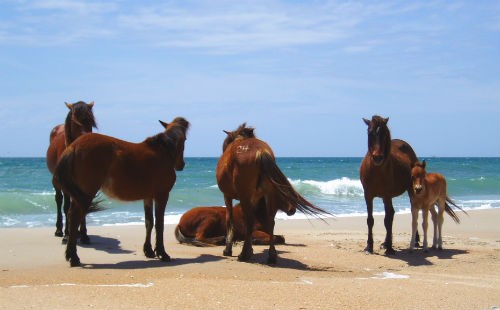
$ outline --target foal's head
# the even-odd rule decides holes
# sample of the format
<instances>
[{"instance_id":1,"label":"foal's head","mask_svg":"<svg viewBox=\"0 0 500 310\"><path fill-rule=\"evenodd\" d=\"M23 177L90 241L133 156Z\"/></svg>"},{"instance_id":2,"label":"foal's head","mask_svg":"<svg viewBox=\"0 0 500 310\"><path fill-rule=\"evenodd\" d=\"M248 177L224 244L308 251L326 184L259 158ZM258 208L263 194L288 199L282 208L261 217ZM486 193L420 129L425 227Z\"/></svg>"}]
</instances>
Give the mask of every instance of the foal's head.
<instances>
[{"instance_id":1,"label":"foal's head","mask_svg":"<svg viewBox=\"0 0 500 310\"><path fill-rule=\"evenodd\" d=\"M372 159L375 165L382 165L390 153L391 147L391 139L390 132L387 126L388 118L383 118L377 115L374 115L371 120L366 119L362 118L368 127L368 152Z\"/></svg>"},{"instance_id":2,"label":"foal's head","mask_svg":"<svg viewBox=\"0 0 500 310\"><path fill-rule=\"evenodd\" d=\"M178 171L182 171L185 165L184 156L184 149L185 143L187 136L187 131L189 127L189 122L185 119L181 117L177 117L169 124L161 121L159 121L165 129L165 134L167 147L173 155L175 163L175 169Z\"/></svg>"},{"instance_id":3,"label":"foal's head","mask_svg":"<svg viewBox=\"0 0 500 310\"><path fill-rule=\"evenodd\" d=\"M224 152L228 145L232 143L233 141L241 139L250 138L255 138L254 132L254 128L250 127L246 127L246 123L242 123L235 131L228 131L224 130L224 131L227 135L227 136L224 141L223 146L223 152Z\"/></svg>"},{"instance_id":4,"label":"foal's head","mask_svg":"<svg viewBox=\"0 0 500 310\"><path fill-rule=\"evenodd\" d=\"M75 140L78 137L83 134L92 132L92 127L97 129L97 125L93 113L92 109L94 105L93 101L88 104L82 101L79 101L73 104L65 102L65 103L69 110L65 123L65 128L66 140L68 144Z\"/></svg>"},{"instance_id":5,"label":"foal's head","mask_svg":"<svg viewBox=\"0 0 500 310\"><path fill-rule=\"evenodd\" d=\"M424 182L426 174L426 169L425 171L426 163L425 159L422 163L418 162L414 164L411 171L412 187L413 192L418 195L424 191L425 191L425 182Z\"/></svg>"}]
</instances>

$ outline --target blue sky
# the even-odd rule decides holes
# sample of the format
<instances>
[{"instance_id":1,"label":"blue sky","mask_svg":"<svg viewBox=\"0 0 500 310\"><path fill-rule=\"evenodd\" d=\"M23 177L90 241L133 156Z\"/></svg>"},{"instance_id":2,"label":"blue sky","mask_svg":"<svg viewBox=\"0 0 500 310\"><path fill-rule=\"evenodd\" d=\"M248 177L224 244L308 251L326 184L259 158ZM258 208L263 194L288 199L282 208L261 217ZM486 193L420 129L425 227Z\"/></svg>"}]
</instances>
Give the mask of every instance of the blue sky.
<instances>
[{"instance_id":1,"label":"blue sky","mask_svg":"<svg viewBox=\"0 0 500 310\"><path fill-rule=\"evenodd\" d=\"M81 1L59 0L18 1L0 0L0 156L44 156L52 127L63 121L67 112L64 101L95 101L95 113L101 133L137 143L161 130L158 119L168 122L177 116L185 116L192 124L185 150L185 156L220 156L224 136L222 129L231 130L243 122L255 127L257 136L269 143L277 156L365 156L367 143L366 127L361 118L378 114L390 118L389 125L393 138L401 138L412 144L418 156L500 156L500 1L157 1Z\"/></svg>"}]
</instances>

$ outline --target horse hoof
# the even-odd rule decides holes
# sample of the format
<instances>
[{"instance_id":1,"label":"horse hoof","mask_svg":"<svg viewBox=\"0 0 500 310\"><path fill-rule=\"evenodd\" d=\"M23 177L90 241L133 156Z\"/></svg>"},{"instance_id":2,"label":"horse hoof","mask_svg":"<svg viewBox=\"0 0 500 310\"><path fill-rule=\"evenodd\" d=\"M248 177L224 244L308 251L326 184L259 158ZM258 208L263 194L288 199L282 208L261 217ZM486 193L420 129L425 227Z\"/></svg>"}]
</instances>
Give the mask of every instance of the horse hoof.
<instances>
[{"instance_id":1,"label":"horse hoof","mask_svg":"<svg viewBox=\"0 0 500 310\"><path fill-rule=\"evenodd\" d=\"M160 261L166 262L170 262L171 260L170 256L167 254L165 253L159 256Z\"/></svg>"},{"instance_id":2,"label":"horse hoof","mask_svg":"<svg viewBox=\"0 0 500 310\"><path fill-rule=\"evenodd\" d=\"M146 257L149 258L155 258L156 256L155 252L150 248L144 248L143 251Z\"/></svg>"},{"instance_id":3,"label":"horse hoof","mask_svg":"<svg viewBox=\"0 0 500 310\"><path fill-rule=\"evenodd\" d=\"M71 258L70 261L70 267L76 267L81 266L81 264L79 259L78 257L76 258Z\"/></svg>"},{"instance_id":4,"label":"horse hoof","mask_svg":"<svg viewBox=\"0 0 500 310\"><path fill-rule=\"evenodd\" d=\"M66 235L62 238L61 243L62 245L63 243L63 245L68 243L68 238L70 238Z\"/></svg>"},{"instance_id":5,"label":"horse hoof","mask_svg":"<svg viewBox=\"0 0 500 310\"><path fill-rule=\"evenodd\" d=\"M387 248L385 252L385 254L386 256L391 255L395 255L396 253L396 251L391 247L392 248Z\"/></svg>"},{"instance_id":6,"label":"horse hoof","mask_svg":"<svg viewBox=\"0 0 500 310\"><path fill-rule=\"evenodd\" d=\"M271 265L275 265L277 262L277 256L269 256L267 262L267 264Z\"/></svg>"},{"instance_id":7,"label":"horse hoof","mask_svg":"<svg viewBox=\"0 0 500 310\"><path fill-rule=\"evenodd\" d=\"M86 235L82 236L81 235L80 242L82 244L90 244L91 242L90 243L90 238Z\"/></svg>"},{"instance_id":8,"label":"horse hoof","mask_svg":"<svg viewBox=\"0 0 500 310\"><path fill-rule=\"evenodd\" d=\"M367 255L373 254L373 247L366 247L364 250Z\"/></svg>"},{"instance_id":9,"label":"horse hoof","mask_svg":"<svg viewBox=\"0 0 500 310\"><path fill-rule=\"evenodd\" d=\"M241 254L239 255L238 256L238 261L245 262L249 260L250 258L250 256L249 255L245 255Z\"/></svg>"},{"instance_id":10,"label":"horse hoof","mask_svg":"<svg viewBox=\"0 0 500 310\"><path fill-rule=\"evenodd\" d=\"M63 237L64 235L62 231L57 230L54 234L56 237Z\"/></svg>"},{"instance_id":11,"label":"horse hoof","mask_svg":"<svg viewBox=\"0 0 500 310\"><path fill-rule=\"evenodd\" d=\"M438 249L440 251L442 251L443 250L442 246L439 246Z\"/></svg>"},{"instance_id":12,"label":"horse hoof","mask_svg":"<svg viewBox=\"0 0 500 310\"><path fill-rule=\"evenodd\" d=\"M224 249L223 252L223 256L232 256L232 250L230 250Z\"/></svg>"}]
</instances>

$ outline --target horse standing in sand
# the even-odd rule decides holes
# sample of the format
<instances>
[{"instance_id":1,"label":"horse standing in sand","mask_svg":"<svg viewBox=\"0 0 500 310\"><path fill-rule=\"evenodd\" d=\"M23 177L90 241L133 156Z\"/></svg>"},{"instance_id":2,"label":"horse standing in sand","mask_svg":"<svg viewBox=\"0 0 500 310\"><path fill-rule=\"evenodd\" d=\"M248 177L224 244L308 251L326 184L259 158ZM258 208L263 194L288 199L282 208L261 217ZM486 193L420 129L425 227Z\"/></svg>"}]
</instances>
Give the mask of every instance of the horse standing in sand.
<instances>
[{"instance_id":1,"label":"horse standing in sand","mask_svg":"<svg viewBox=\"0 0 500 310\"><path fill-rule=\"evenodd\" d=\"M411 198L412 224L412 235L410 243L410 250L414 250L415 236L417 230L418 220L418 213L421 209L423 218L422 227L424 235L423 240L423 247L424 251L428 251L427 233L428 223L428 212L430 211L432 218L434 230L432 248L442 250L442 227L444 220L444 211L457 223L461 223L459 218L450 205L455 207L467 214L461 207L457 206L455 202L448 196L447 191L446 179L443 175L436 173L427 173L425 169L426 167L425 159L422 163L418 162L412 167L411 174L413 194ZM438 211L436 212L434 205L438 205Z\"/></svg>"},{"instance_id":2,"label":"horse standing in sand","mask_svg":"<svg viewBox=\"0 0 500 310\"><path fill-rule=\"evenodd\" d=\"M63 152L69 144L71 144L75 139L84 134L92 132L92 128L97 128L92 109L94 105L93 101L88 104L82 101L71 104L66 102L65 103L69 110L64 124L57 125L52 130L50 134L50 142L46 154L46 163L49 170L53 176L52 183L55 190L55 197L57 208L57 216L55 236L64 237L63 242L67 241L68 234L67 215L70 204L70 198L69 194L63 192L60 185L54 176L55 169ZM85 219L83 217L80 232L82 243L89 243L89 239L86 228ZM64 201L64 212L66 225L63 232L63 226L62 207Z\"/></svg>"},{"instance_id":3,"label":"horse standing in sand","mask_svg":"<svg viewBox=\"0 0 500 310\"><path fill-rule=\"evenodd\" d=\"M175 236L179 243L183 243L198 246L212 246L225 244L226 226L226 207L214 206L212 207L198 207L190 210L183 214L175 230ZM262 224L266 218L267 212L264 199L261 199L256 210L254 226L252 230L252 244L257 245L270 245L271 239L274 239L274 244L284 244L285 240L283 236L279 235L271 235L264 231L264 225ZM233 206L233 228L234 234L233 241L244 241L246 231L243 212L240 204Z\"/></svg>"},{"instance_id":4,"label":"horse standing in sand","mask_svg":"<svg viewBox=\"0 0 500 310\"><path fill-rule=\"evenodd\" d=\"M288 215L293 215L297 209L305 213L317 216L321 214L329 214L329 213L313 205L295 191L285 176L277 166L273 152L268 144L256 138L252 128L248 128L243 123L236 131L230 132L225 131L227 136L223 144L223 153L218 162L216 172L217 183L224 196L226 207L226 246L223 252L224 256L231 256L234 233L233 199L239 200L242 208L246 229L243 248L237 260L248 261L253 254L252 243L252 231L255 219L255 211L258 207L260 201L264 198L266 209L263 223L264 229L269 235L273 235L276 214L279 208ZM274 243L274 239L270 239L270 244L267 263L272 264L276 263L277 255Z\"/></svg>"},{"instance_id":5,"label":"horse standing in sand","mask_svg":"<svg viewBox=\"0 0 500 310\"><path fill-rule=\"evenodd\" d=\"M159 121L166 130L139 143L131 143L107 136L94 133L83 135L72 143L65 151L56 170L56 175L64 190L70 193L72 199L69 211L69 238L65 254L72 267L80 265L80 260L77 254L76 243L77 228L83 214L98 210L92 202L96 194L100 190L110 197L124 201L144 200L146 238L143 248L144 254L150 258L158 257L163 261L170 261L169 255L165 252L163 240L164 222L164 213L170 192L176 180L176 171L182 171L185 165L184 158L184 148L189 122L183 118L177 117L169 124ZM156 233L156 243L154 252L151 245L151 234L154 223ZM153 200L155 204L155 223L153 219Z\"/></svg>"},{"instance_id":6,"label":"horse standing in sand","mask_svg":"<svg viewBox=\"0 0 500 310\"><path fill-rule=\"evenodd\" d=\"M366 203L368 216L367 220L368 230L368 237L366 251L373 254L373 235L372 231L374 223L373 212L373 198L378 197L383 199L385 212L384 225L386 229L386 238L383 244L386 250L386 255L395 254L392 244L392 226L395 211L392 202L392 198L401 195L406 190L411 198L411 168L417 160L417 157L411 146L405 141L397 139L392 140L387 124L389 119L374 115L371 120L363 119L368 127L368 150L360 166L360 178L364 191L364 195Z\"/></svg>"}]
</instances>

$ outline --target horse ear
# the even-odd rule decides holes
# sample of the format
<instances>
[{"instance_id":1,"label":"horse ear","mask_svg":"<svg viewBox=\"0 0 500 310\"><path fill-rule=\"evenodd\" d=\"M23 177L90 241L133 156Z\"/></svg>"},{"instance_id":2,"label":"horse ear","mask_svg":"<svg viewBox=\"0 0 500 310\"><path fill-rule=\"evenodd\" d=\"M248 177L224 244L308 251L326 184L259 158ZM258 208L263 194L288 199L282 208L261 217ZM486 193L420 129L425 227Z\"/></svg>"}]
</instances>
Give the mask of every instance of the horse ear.
<instances>
[{"instance_id":1,"label":"horse ear","mask_svg":"<svg viewBox=\"0 0 500 310\"><path fill-rule=\"evenodd\" d=\"M225 130L222 131L227 134L229 137L231 134L231 133Z\"/></svg>"},{"instance_id":2,"label":"horse ear","mask_svg":"<svg viewBox=\"0 0 500 310\"><path fill-rule=\"evenodd\" d=\"M369 120L365 118L363 118L363 120L365 123L365 124L369 126L370 124L370 120Z\"/></svg>"},{"instance_id":3,"label":"horse ear","mask_svg":"<svg viewBox=\"0 0 500 310\"><path fill-rule=\"evenodd\" d=\"M94 101L92 101L87 105L91 108L89 109L92 109L94 105Z\"/></svg>"},{"instance_id":4,"label":"horse ear","mask_svg":"<svg viewBox=\"0 0 500 310\"><path fill-rule=\"evenodd\" d=\"M425 169L426 165L426 160L424 159L422 163L422 168Z\"/></svg>"},{"instance_id":5,"label":"horse ear","mask_svg":"<svg viewBox=\"0 0 500 310\"><path fill-rule=\"evenodd\" d=\"M160 124L166 129L168 125L169 124L164 122L160 120L159 119Z\"/></svg>"},{"instance_id":6,"label":"horse ear","mask_svg":"<svg viewBox=\"0 0 500 310\"><path fill-rule=\"evenodd\" d=\"M67 102L64 102L65 104L68 108L69 109L71 110L73 106L73 105Z\"/></svg>"},{"instance_id":7,"label":"horse ear","mask_svg":"<svg viewBox=\"0 0 500 310\"><path fill-rule=\"evenodd\" d=\"M384 124L387 124L389 120L389 117L383 119Z\"/></svg>"}]
</instances>

